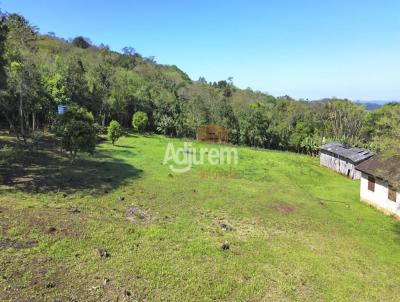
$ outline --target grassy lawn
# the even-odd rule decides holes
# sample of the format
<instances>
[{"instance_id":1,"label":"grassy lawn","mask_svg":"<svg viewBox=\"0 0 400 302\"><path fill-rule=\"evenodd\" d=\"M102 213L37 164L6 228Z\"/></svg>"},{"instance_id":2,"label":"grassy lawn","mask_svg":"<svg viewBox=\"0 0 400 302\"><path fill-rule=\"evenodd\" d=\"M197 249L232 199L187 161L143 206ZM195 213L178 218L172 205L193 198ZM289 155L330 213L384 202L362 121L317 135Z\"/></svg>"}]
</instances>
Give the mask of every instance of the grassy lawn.
<instances>
[{"instance_id":1,"label":"grassy lawn","mask_svg":"<svg viewBox=\"0 0 400 302\"><path fill-rule=\"evenodd\" d=\"M121 138L114 147L108 142L100 143L93 157L82 156L72 165L56 151L33 151L20 160L14 150L3 149L0 159L0 175L4 184L0 190L0 300L42 301L57 298L61 301L217 301L398 301L400 289L400 223L359 201L359 182L350 180L319 166L318 159L286 152L261 151L238 147L239 161L238 166L196 166L185 174L171 174L168 166L162 164L167 143L171 141L181 147L184 141L155 136L131 136ZM106 250L107 257L100 257L98 249ZM229 245L229 250L221 248L224 243Z\"/></svg>"}]
</instances>

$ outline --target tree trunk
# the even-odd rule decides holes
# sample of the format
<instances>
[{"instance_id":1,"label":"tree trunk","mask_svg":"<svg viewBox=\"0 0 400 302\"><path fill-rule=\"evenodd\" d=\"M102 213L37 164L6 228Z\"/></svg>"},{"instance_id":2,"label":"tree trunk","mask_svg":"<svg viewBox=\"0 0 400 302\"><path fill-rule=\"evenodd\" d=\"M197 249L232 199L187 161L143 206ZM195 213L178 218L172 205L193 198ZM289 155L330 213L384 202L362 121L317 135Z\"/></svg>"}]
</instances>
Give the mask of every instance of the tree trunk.
<instances>
[{"instance_id":1,"label":"tree trunk","mask_svg":"<svg viewBox=\"0 0 400 302\"><path fill-rule=\"evenodd\" d=\"M23 108L22 91L21 85L20 83L19 92L19 108L20 124L20 130L22 135L24 136L24 129L23 120L24 122L23 115Z\"/></svg>"},{"instance_id":2,"label":"tree trunk","mask_svg":"<svg viewBox=\"0 0 400 302\"><path fill-rule=\"evenodd\" d=\"M3 112L3 114L8 122L11 130L13 131L16 136L18 141L20 141L20 137L18 132L14 124L10 118L9 118L7 114Z\"/></svg>"},{"instance_id":3,"label":"tree trunk","mask_svg":"<svg viewBox=\"0 0 400 302\"><path fill-rule=\"evenodd\" d=\"M30 131L30 119L29 121L30 115L27 113L24 114L25 118L25 129L28 134Z\"/></svg>"},{"instance_id":4,"label":"tree trunk","mask_svg":"<svg viewBox=\"0 0 400 302\"><path fill-rule=\"evenodd\" d=\"M26 140L25 136L24 125L23 106L22 89L22 81L20 81L19 86L19 109L20 123L20 127L21 135L25 144L26 144Z\"/></svg>"}]
</instances>

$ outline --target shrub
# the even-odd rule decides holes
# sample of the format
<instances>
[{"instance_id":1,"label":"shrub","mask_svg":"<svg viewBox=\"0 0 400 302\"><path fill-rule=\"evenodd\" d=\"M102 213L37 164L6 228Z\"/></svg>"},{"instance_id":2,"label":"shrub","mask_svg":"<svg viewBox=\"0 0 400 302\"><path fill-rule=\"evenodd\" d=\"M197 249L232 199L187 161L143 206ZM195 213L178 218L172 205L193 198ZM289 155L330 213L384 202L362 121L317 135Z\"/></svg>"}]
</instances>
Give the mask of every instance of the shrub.
<instances>
[{"instance_id":1,"label":"shrub","mask_svg":"<svg viewBox=\"0 0 400 302\"><path fill-rule=\"evenodd\" d=\"M132 121L132 125L134 129L141 133L146 129L148 122L148 117L146 113L145 112L137 111L133 116Z\"/></svg>"},{"instance_id":2,"label":"shrub","mask_svg":"<svg viewBox=\"0 0 400 302\"><path fill-rule=\"evenodd\" d=\"M81 37L83 36L79 36L75 38L74 38L72 42L72 45L79 48L85 49L90 47L91 45L87 38Z\"/></svg>"},{"instance_id":3,"label":"shrub","mask_svg":"<svg viewBox=\"0 0 400 302\"><path fill-rule=\"evenodd\" d=\"M62 145L64 149L70 153L71 159L73 162L78 152L86 152L91 154L95 151L96 137L96 129L94 125L94 119L92 114L86 111L86 109L73 106L71 106L58 120L56 132L62 139Z\"/></svg>"},{"instance_id":4,"label":"shrub","mask_svg":"<svg viewBox=\"0 0 400 302\"><path fill-rule=\"evenodd\" d=\"M117 140L122 136L122 129L120 124L118 121L112 120L109 125L107 129L107 133L108 137L112 142L113 146Z\"/></svg>"}]
</instances>

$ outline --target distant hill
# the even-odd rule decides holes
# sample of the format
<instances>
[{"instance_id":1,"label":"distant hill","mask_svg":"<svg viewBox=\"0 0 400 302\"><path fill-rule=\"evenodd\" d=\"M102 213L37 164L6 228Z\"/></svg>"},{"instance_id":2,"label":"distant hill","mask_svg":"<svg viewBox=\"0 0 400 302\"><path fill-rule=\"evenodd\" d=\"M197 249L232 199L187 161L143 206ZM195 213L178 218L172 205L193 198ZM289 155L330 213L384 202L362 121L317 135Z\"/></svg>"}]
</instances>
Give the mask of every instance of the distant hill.
<instances>
[{"instance_id":1,"label":"distant hill","mask_svg":"<svg viewBox=\"0 0 400 302\"><path fill-rule=\"evenodd\" d=\"M356 103L360 105L365 105L367 110L370 111L374 110L386 104L391 103L399 103L400 101L396 100L377 100L369 101L357 100Z\"/></svg>"}]
</instances>

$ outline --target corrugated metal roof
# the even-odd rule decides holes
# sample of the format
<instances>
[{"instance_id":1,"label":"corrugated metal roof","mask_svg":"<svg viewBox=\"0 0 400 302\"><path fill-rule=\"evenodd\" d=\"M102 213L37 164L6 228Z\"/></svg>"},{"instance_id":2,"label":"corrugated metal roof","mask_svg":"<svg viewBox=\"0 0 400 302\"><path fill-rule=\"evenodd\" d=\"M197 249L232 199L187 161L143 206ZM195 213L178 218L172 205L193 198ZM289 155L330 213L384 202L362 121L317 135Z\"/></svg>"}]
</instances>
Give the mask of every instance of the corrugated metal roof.
<instances>
[{"instance_id":1,"label":"corrugated metal roof","mask_svg":"<svg viewBox=\"0 0 400 302\"><path fill-rule=\"evenodd\" d=\"M400 153L395 155L386 157L382 155L378 155L371 158L356 166L356 169L360 171L368 174L382 179L388 182L393 187L396 189L400 189Z\"/></svg>"},{"instance_id":2,"label":"corrugated metal roof","mask_svg":"<svg viewBox=\"0 0 400 302\"><path fill-rule=\"evenodd\" d=\"M369 158L374 155L374 153L366 149L356 148L352 148L348 146L344 145L340 143L330 143L332 144L327 144L320 147L320 150L330 152L334 154L350 160L354 163L360 163L360 162Z\"/></svg>"}]
</instances>

